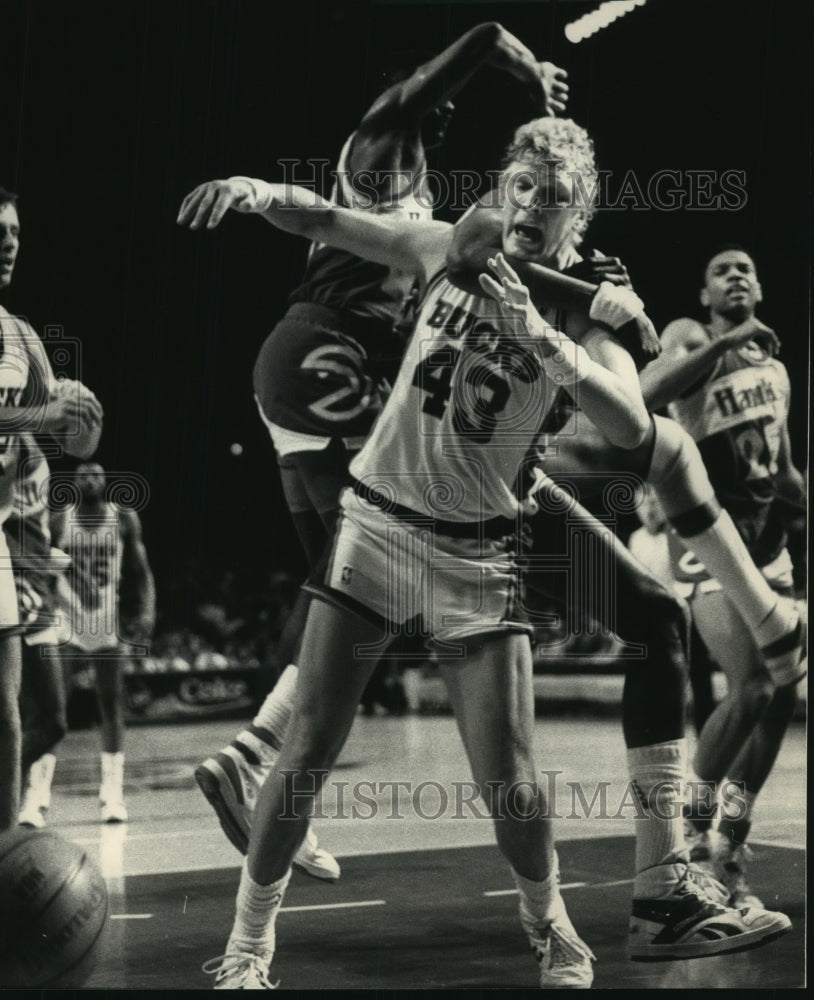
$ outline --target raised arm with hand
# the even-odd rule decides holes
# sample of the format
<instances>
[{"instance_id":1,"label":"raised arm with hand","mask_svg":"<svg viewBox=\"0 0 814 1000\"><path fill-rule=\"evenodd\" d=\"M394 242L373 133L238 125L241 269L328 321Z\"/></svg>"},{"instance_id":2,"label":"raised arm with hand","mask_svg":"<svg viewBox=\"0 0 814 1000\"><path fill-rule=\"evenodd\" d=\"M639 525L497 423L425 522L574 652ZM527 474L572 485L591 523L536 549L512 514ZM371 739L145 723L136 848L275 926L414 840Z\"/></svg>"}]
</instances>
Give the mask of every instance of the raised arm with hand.
<instances>
[{"instance_id":1,"label":"raised arm with hand","mask_svg":"<svg viewBox=\"0 0 814 1000\"><path fill-rule=\"evenodd\" d=\"M568 97L567 73L550 62L538 62L532 52L517 38L496 22L486 22L472 28L437 56L419 67L405 80L392 86L377 99L363 119L360 129L364 131L414 124L455 96L481 66L490 66L507 72L525 86L538 115L561 113L565 108Z\"/></svg>"}]
</instances>

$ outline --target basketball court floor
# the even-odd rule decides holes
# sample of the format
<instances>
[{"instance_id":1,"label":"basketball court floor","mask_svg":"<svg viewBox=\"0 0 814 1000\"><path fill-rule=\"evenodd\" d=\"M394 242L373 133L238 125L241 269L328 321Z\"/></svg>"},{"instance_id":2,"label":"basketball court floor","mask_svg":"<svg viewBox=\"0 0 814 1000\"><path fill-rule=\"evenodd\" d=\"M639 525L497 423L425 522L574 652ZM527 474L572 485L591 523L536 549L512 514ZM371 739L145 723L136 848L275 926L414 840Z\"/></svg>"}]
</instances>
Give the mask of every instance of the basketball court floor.
<instances>
[{"instance_id":1,"label":"basketball court floor","mask_svg":"<svg viewBox=\"0 0 814 1000\"><path fill-rule=\"evenodd\" d=\"M536 965L520 929L510 874L493 844L493 828L472 796L468 769L450 717L359 717L325 794L316 829L323 845L341 860L342 878L329 884L295 872L277 927L278 952L270 976L283 989L353 989L357 990L535 988ZM85 846L101 867L109 889L110 918L97 966L86 988L159 990L208 988L213 980L200 971L203 962L222 953L231 925L240 857L226 839L193 779L194 766L235 734L233 721L133 727L127 734L126 793L130 822L106 827L97 823L98 738L94 732L74 732L63 742L56 770L49 827ZM752 884L767 906L780 908L793 919L793 931L758 950L710 959L662 963L631 963L626 956L629 901L633 868L633 809L626 798L625 752L617 719L548 719L536 722L536 755L555 804L564 896L578 930L597 955L595 988L779 988L804 986L805 730L796 722L757 808Z\"/></svg>"}]
</instances>

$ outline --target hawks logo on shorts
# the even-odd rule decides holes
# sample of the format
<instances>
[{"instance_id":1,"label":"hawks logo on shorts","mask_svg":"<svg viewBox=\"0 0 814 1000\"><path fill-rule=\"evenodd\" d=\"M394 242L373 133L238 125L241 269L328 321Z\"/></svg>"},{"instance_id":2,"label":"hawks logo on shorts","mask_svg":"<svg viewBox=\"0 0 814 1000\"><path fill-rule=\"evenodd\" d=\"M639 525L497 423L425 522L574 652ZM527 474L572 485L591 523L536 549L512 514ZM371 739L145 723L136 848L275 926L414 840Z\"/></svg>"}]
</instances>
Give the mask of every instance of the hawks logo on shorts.
<instances>
[{"instance_id":1,"label":"hawks logo on shorts","mask_svg":"<svg viewBox=\"0 0 814 1000\"><path fill-rule=\"evenodd\" d=\"M362 369L363 356L346 345L323 345L312 350L301 361L300 370L316 380L316 387L324 389L324 394L308 403L308 410L320 419L330 422L344 422L356 418L374 405L377 410L380 406L377 396L377 391L371 379Z\"/></svg>"}]
</instances>

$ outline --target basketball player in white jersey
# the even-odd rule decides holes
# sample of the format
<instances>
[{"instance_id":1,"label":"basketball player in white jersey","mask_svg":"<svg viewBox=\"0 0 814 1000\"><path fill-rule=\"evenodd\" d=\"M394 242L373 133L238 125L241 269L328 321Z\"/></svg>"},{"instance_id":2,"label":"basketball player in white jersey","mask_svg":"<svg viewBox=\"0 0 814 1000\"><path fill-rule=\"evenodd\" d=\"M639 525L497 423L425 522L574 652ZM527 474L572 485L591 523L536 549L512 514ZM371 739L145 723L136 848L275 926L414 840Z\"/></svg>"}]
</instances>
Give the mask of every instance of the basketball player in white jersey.
<instances>
[{"instance_id":1,"label":"basketball player in white jersey","mask_svg":"<svg viewBox=\"0 0 814 1000\"><path fill-rule=\"evenodd\" d=\"M136 511L117 506L106 498L105 470L97 463L81 463L75 471L80 501L74 507L55 513L52 523L53 541L71 557L71 567L58 583L58 599L64 622L65 663L70 667L93 663L101 722L101 752L100 817L102 822L124 822L128 819L123 792L124 743L123 688L127 654L121 642L146 642L151 638L155 619L155 588L141 533L141 523ZM120 590L132 595L132 612L126 619L120 612Z\"/></svg>"},{"instance_id":2,"label":"basketball player in white jersey","mask_svg":"<svg viewBox=\"0 0 814 1000\"><path fill-rule=\"evenodd\" d=\"M56 438L65 450L78 457L93 454L101 432L102 409L96 397L77 381L57 383L39 339L29 324L0 306L0 525L4 524L14 507L17 472L26 447L22 437L26 433L45 434ZM0 831L17 823L20 792L21 734L18 702L21 676L21 659L19 613L11 561L4 533L0 536ZM16 195L0 186L0 292L10 287L20 245L20 226Z\"/></svg>"},{"instance_id":3,"label":"basketball player in white jersey","mask_svg":"<svg viewBox=\"0 0 814 1000\"><path fill-rule=\"evenodd\" d=\"M455 289L443 275L452 228L442 223L399 224L397 220L337 208L305 191L255 181L238 203L194 198L184 207L193 227L218 219L228 207L257 212L278 227L379 261L416 270L427 286L395 388L368 440L350 467L354 485L342 494L342 514L324 581L313 585L296 700L279 760L261 791L238 893L236 918L225 956L213 962L217 988L268 988L276 918L315 796L348 735L363 684L401 624L417 616L438 653L475 780L495 820L499 845L512 868L520 899L521 919L539 963L542 987L589 987L593 954L575 933L560 897L551 829L531 754L533 720L530 627L518 610L516 536L525 496L522 472L560 387L569 386L584 411L618 447L635 449L648 433L649 423L632 359L612 331L643 310L634 294L604 282L593 301L591 317L540 315L501 253L481 282L496 303ZM677 732L663 744L633 748L628 761L645 816L638 823L631 953L641 959L696 957L755 946L791 927L787 917L757 909L734 911L714 903L694 881L683 854L683 823L676 802L684 775L682 734ZM574 122L540 119L518 130L503 175L503 249L512 255L561 268L580 258L576 249L591 211L561 179L576 174L589 191L596 176L591 140ZM553 159L564 166L559 178L549 168Z\"/></svg>"},{"instance_id":4,"label":"basketball player in white jersey","mask_svg":"<svg viewBox=\"0 0 814 1000\"><path fill-rule=\"evenodd\" d=\"M778 510L779 499L806 515L805 481L792 462L787 422L790 403L790 382L785 366L760 342L773 333L754 315L763 295L753 258L741 247L729 246L713 254L706 264L700 301L710 312L706 324L686 317L668 324L662 336L663 354L647 370L652 393L660 404L669 403L669 413L690 434L700 450L719 501L729 511L756 565L774 590L787 596L792 594L792 564L786 546L786 530ZM797 678L774 683L755 640L742 626L737 604L696 556L672 546L674 575L688 600L700 635L728 678L728 694L706 722L700 735L694 765L700 784L693 821L703 836L693 848L693 857L705 865L730 889L732 906L758 902L746 881L744 848L750 830L755 800L772 768L794 710ZM711 828L721 809L716 792L725 778L743 785L747 809L735 815L724 813L715 832Z\"/></svg>"},{"instance_id":5,"label":"basketball player in white jersey","mask_svg":"<svg viewBox=\"0 0 814 1000\"><path fill-rule=\"evenodd\" d=\"M332 535L338 515L340 490L347 484L349 462L361 446L382 406L398 367L404 341L393 328L416 276L397 266L385 266L317 241L312 244L302 282L291 292L289 309L260 348L254 371L254 389L259 412L273 439L288 507L312 575ZM413 221L432 218L432 196L426 184L427 151L441 144L454 107L451 101L481 67L491 67L514 77L525 89L536 114L563 112L568 92L565 72L549 63L540 63L526 46L496 22L474 26L439 55L394 82L374 102L341 150L331 201L341 206L379 212L397 212ZM278 752L290 714L297 673L296 654L309 599L303 591L280 639L279 655L286 668L254 719L229 745L196 768L196 780L215 810L229 839L244 853L257 794ZM313 876L334 880L341 873L337 861L319 846L311 829L296 858L296 865ZM203 198L214 199L224 181L203 185ZM245 179L235 184L236 197L246 185Z\"/></svg>"}]
</instances>

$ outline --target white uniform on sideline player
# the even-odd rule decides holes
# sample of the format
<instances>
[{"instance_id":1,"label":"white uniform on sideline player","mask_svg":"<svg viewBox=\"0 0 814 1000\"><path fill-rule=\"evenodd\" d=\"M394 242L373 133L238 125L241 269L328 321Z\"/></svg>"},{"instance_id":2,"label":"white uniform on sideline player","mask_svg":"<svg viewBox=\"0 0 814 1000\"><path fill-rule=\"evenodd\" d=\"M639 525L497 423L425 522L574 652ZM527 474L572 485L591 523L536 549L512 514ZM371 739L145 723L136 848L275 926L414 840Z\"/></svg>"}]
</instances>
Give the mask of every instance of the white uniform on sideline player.
<instances>
[{"instance_id":1,"label":"white uniform on sideline player","mask_svg":"<svg viewBox=\"0 0 814 1000\"><path fill-rule=\"evenodd\" d=\"M155 587L142 536L140 519L136 511L118 506L107 499L105 471L96 461L79 464L75 471L79 500L74 507L60 511L53 519L54 542L71 557L71 571L60 576L57 589L57 600L62 616L63 657L69 669L93 664L101 725L101 743L99 803L101 823L127 822L128 815L124 799L124 670L129 658L125 642L148 642L155 624ZM122 596L128 594L128 607L124 609Z\"/></svg>"},{"instance_id":2,"label":"white uniform on sideline player","mask_svg":"<svg viewBox=\"0 0 814 1000\"><path fill-rule=\"evenodd\" d=\"M397 383L372 435L350 468L356 484L342 495L343 512L326 578L309 610L297 698L278 762L261 791L238 893L236 918L225 956L212 962L217 988L271 988L266 969L274 951L275 922L314 801L351 728L361 688L400 624L417 614L440 653L443 671L475 780L495 820L499 846L511 865L520 897L520 917L540 965L542 987L587 987L592 981L592 953L574 932L559 892L556 858L544 794L536 784L531 748L534 715L529 626L518 613L514 532L524 504L517 482L560 386L570 386L586 414L621 448L636 448L650 426L631 357L610 331L642 310L634 293L602 284L592 304L592 319L568 316L561 331L552 326L554 310L543 320L501 255L491 265L499 281L483 276L483 285L499 304L456 290L443 275L452 228L440 223L412 225L337 208L308 192L254 181L237 199L193 197L182 208L182 222L216 224L229 207L257 212L282 229L334 244L383 263L413 266L429 281ZM684 853L683 820L676 806L684 777L684 735L679 730L662 743L631 746L628 761L643 811L638 832L630 953L640 959L697 957L755 946L791 928L787 916L758 909L731 910L716 904L694 880ZM579 176L586 192L596 177L591 140L574 122L541 119L519 129L504 172L504 250L516 256L563 268L579 257L575 249L591 211L563 187L563 177ZM564 167L557 177L549 168L554 159Z\"/></svg>"},{"instance_id":3,"label":"white uniform on sideline player","mask_svg":"<svg viewBox=\"0 0 814 1000\"><path fill-rule=\"evenodd\" d=\"M13 506L17 468L24 445L21 439L22 432L43 433L54 436L69 453L80 457L94 452L101 432L102 410L96 397L80 383L71 380L57 384L41 342L29 324L0 306L0 473L0 526L5 522ZM12 565L4 533L0 539L0 721L0 831L17 823L20 793L21 735L18 699L21 679L21 658L19 616ZM20 222L17 210L17 196L0 186L0 291L8 288L11 282L20 244Z\"/></svg>"}]
</instances>

